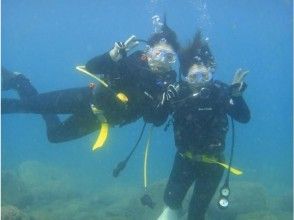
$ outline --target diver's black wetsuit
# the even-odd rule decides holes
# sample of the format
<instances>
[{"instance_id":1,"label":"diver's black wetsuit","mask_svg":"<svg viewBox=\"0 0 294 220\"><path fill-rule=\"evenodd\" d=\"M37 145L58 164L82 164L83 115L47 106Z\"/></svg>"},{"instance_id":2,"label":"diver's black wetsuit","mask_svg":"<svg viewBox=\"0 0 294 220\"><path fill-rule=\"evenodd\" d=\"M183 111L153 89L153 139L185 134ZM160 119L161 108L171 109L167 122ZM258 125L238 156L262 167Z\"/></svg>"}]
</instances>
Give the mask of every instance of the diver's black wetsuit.
<instances>
[{"instance_id":1,"label":"diver's black wetsuit","mask_svg":"<svg viewBox=\"0 0 294 220\"><path fill-rule=\"evenodd\" d=\"M224 160L222 152L225 146L225 139L228 128L228 122L227 115L242 123L248 122L250 118L250 112L245 102L242 97L231 97L230 92L230 87L222 82L215 81L200 92L200 89L193 89L185 82L181 82L178 98L173 102L174 136L176 145L178 150L176 154L173 166L165 192L164 196L164 200L167 205L173 209L180 209L182 201L191 185L195 180L195 186L189 208L188 217L189 220L201 220L205 219L205 213L219 183L223 173L223 169L218 165L196 161L186 156L190 152L195 159L198 155L212 155L220 160Z\"/></svg>"},{"instance_id":2,"label":"diver's black wetsuit","mask_svg":"<svg viewBox=\"0 0 294 220\"><path fill-rule=\"evenodd\" d=\"M20 98L23 102L27 101L32 97L38 96L38 92L31 84L30 80L25 77L24 75L20 74L16 74L6 69L5 67L1 66L1 90L5 91L6 90L15 89L18 94ZM49 114L43 113L45 114L41 114L41 115L45 122L47 128L47 132L55 128L55 124L59 123L59 119L57 115L53 114ZM19 100L9 99L1 99L1 108L3 114L7 109L10 113L10 110L14 112L13 108L15 107L16 103L19 104Z\"/></svg>"},{"instance_id":3,"label":"diver's black wetsuit","mask_svg":"<svg viewBox=\"0 0 294 220\"><path fill-rule=\"evenodd\" d=\"M141 117L147 122L152 123L157 126L161 125L166 120L168 113L164 106L157 107L168 84L176 82L176 73L172 71L165 73L153 73L148 66L147 62L144 58L143 52L137 51L115 63L110 57L108 53L98 56L90 60L86 65L86 69L92 73L98 75L107 82L112 91L124 93L128 98L128 102L126 105L119 102L113 92L99 85L95 91L89 87L68 89L50 92L28 97L19 100L15 99L2 99L2 113L26 113L49 114L72 114L68 119L63 122L58 120L46 121L48 138L52 142L63 142L78 138L90 133L98 129L100 124L89 105L94 104L97 108L103 110L105 116L110 125L123 125L135 121Z\"/></svg>"}]
</instances>

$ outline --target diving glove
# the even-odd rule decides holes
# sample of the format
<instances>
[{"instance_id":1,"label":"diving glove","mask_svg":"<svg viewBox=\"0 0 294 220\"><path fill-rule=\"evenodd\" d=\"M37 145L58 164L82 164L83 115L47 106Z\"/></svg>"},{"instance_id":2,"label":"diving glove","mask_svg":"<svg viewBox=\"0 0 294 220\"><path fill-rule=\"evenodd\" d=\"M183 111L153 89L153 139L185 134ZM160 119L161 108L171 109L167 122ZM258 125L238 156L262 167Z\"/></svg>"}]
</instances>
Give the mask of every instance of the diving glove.
<instances>
[{"instance_id":1,"label":"diving glove","mask_svg":"<svg viewBox=\"0 0 294 220\"><path fill-rule=\"evenodd\" d=\"M170 84L167 88L167 89L163 94L162 99L160 104L163 105L164 103L169 101L177 97L179 90L179 85Z\"/></svg>"},{"instance_id":2,"label":"diving glove","mask_svg":"<svg viewBox=\"0 0 294 220\"><path fill-rule=\"evenodd\" d=\"M115 42L114 46L112 50L110 50L109 54L112 60L116 62L118 61L127 55L127 52L135 47L139 44L139 40L138 42L135 35L130 36L125 42Z\"/></svg>"},{"instance_id":3,"label":"diving glove","mask_svg":"<svg viewBox=\"0 0 294 220\"><path fill-rule=\"evenodd\" d=\"M244 70L240 69L238 69L235 73L231 86L231 94L233 97L237 97L242 96L243 93L247 87L247 85L244 81L245 78L249 71Z\"/></svg>"},{"instance_id":4,"label":"diving glove","mask_svg":"<svg viewBox=\"0 0 294 220\"><path fill-rule=\"evenodd\" d=\"M172 99L176 98L177 95L179 91L179 85L175 85L171 84L167 87L166 96L166 100L168 101Z\"/></svg>"}]
</instances>

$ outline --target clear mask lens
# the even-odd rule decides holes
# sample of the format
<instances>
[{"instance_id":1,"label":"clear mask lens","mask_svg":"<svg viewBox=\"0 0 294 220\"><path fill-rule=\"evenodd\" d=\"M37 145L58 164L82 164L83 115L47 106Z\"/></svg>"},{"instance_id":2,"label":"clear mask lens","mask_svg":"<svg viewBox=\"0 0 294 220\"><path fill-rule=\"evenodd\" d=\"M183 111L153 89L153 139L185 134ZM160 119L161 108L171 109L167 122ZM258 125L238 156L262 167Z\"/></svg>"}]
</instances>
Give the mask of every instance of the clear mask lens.
<instances>
[{"instance_id":1,"label":"clear mask lens","mask_svg":"<svg viewBox=\"0 0 294 220\"><path fill-rule=\"evenodd\" d=\"M163 38L158 42L162 44L165 43L166 45L167 41L166 38Z\"/></svg>"},{"instance_id":2,"label":"clear mask lens","mask_svg":"<svg viewBox=\"0 0 294 220\"><path fill-rule=\"evenodd\" d=\"M176 57L175 53L170 52L163 50L159 50L155 49L155 50L150 49L148 52L148 56L155 61L170 64L174 64L176 61Z\"/></svg>"},{"instance_id":3,"label":"clear mask lens","mask_svg":"<svg viewBox=\"0 0 294 220\"><path fill-rule=\"evenodd\" d=\"M198 71L193 73L188 74L185 78L187 82L192 83L196 83L201 84L209 82L212 78L212 73L210 72L204 72L204 71L202 72Z\"/></svg>"}]
</instances>

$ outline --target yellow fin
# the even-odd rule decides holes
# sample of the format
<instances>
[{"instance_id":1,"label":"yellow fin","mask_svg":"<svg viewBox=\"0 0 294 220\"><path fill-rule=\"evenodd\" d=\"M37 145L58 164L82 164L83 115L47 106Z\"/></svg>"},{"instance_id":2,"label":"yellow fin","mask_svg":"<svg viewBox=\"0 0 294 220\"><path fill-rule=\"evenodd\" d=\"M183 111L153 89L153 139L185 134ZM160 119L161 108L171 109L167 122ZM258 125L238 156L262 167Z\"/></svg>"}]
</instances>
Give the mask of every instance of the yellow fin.
<instances>
[{"instance_id":1,"label":"yellow fin","mask_svg":"<svg viewBox=\"0 0 294 220\"><path fill-rule=\"evenodd\" d=\"M128 102L128 99L126 95L122 93L117 93L116 96L121 102L126 103Z\"/></svg>"},{"instance_id":2,"label":"yellow fin","mask_svg":"<svg viewBox=\"0 0 294 220\"><path fill-rule=\"evenodd\" d=\"M102 123L101 126L99 134L95 143L92 148L93 152L94 151L97 149L102 147L106 140L108 135L109 126L108 123Z\"/></svg>"}]
</instances>

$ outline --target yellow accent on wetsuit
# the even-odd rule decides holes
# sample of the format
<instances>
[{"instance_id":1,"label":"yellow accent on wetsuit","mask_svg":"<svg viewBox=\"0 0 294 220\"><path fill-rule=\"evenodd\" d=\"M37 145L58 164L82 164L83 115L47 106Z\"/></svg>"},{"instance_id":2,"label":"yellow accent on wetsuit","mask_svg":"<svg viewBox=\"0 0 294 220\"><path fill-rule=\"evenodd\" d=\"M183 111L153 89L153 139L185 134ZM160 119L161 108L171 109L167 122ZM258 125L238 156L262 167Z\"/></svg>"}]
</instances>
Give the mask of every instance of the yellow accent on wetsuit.
<instances>
[{"instance_id":1,"label":"yellow accent on wetsuit","mask_svg":"<svg viewBox=\"0 0 294 220\"><path fill-rule=\"evenodd\" d=\"M227 169L232 173L236 175L242 175L243 173L242 171L238 169L221 162L218 161L216 157L209 155L204 155L206 154L200 155L195 155L188 151L184 153L181 153L181 156L183 156L189 159L200 162L209 163L217 164L221 166L226 169Z\"/></svg>"},{"instance_id":2,"label":"yellow accent on wetsuit","mask_svg":"<svg viewBox=\"0 0 294 220\"><path fill-rule=\"evenodd\" d=\"M115 93L104 80L101 79L97 76L88 71L85 67L86 66L76 66L76 69L81 72L93 78L103 85L105 87L109 89L113 92L114 92L117 98L123 103L127 103L128 101L128 99L126 95L122 93Z\"/></svg>"}]
</instances>

